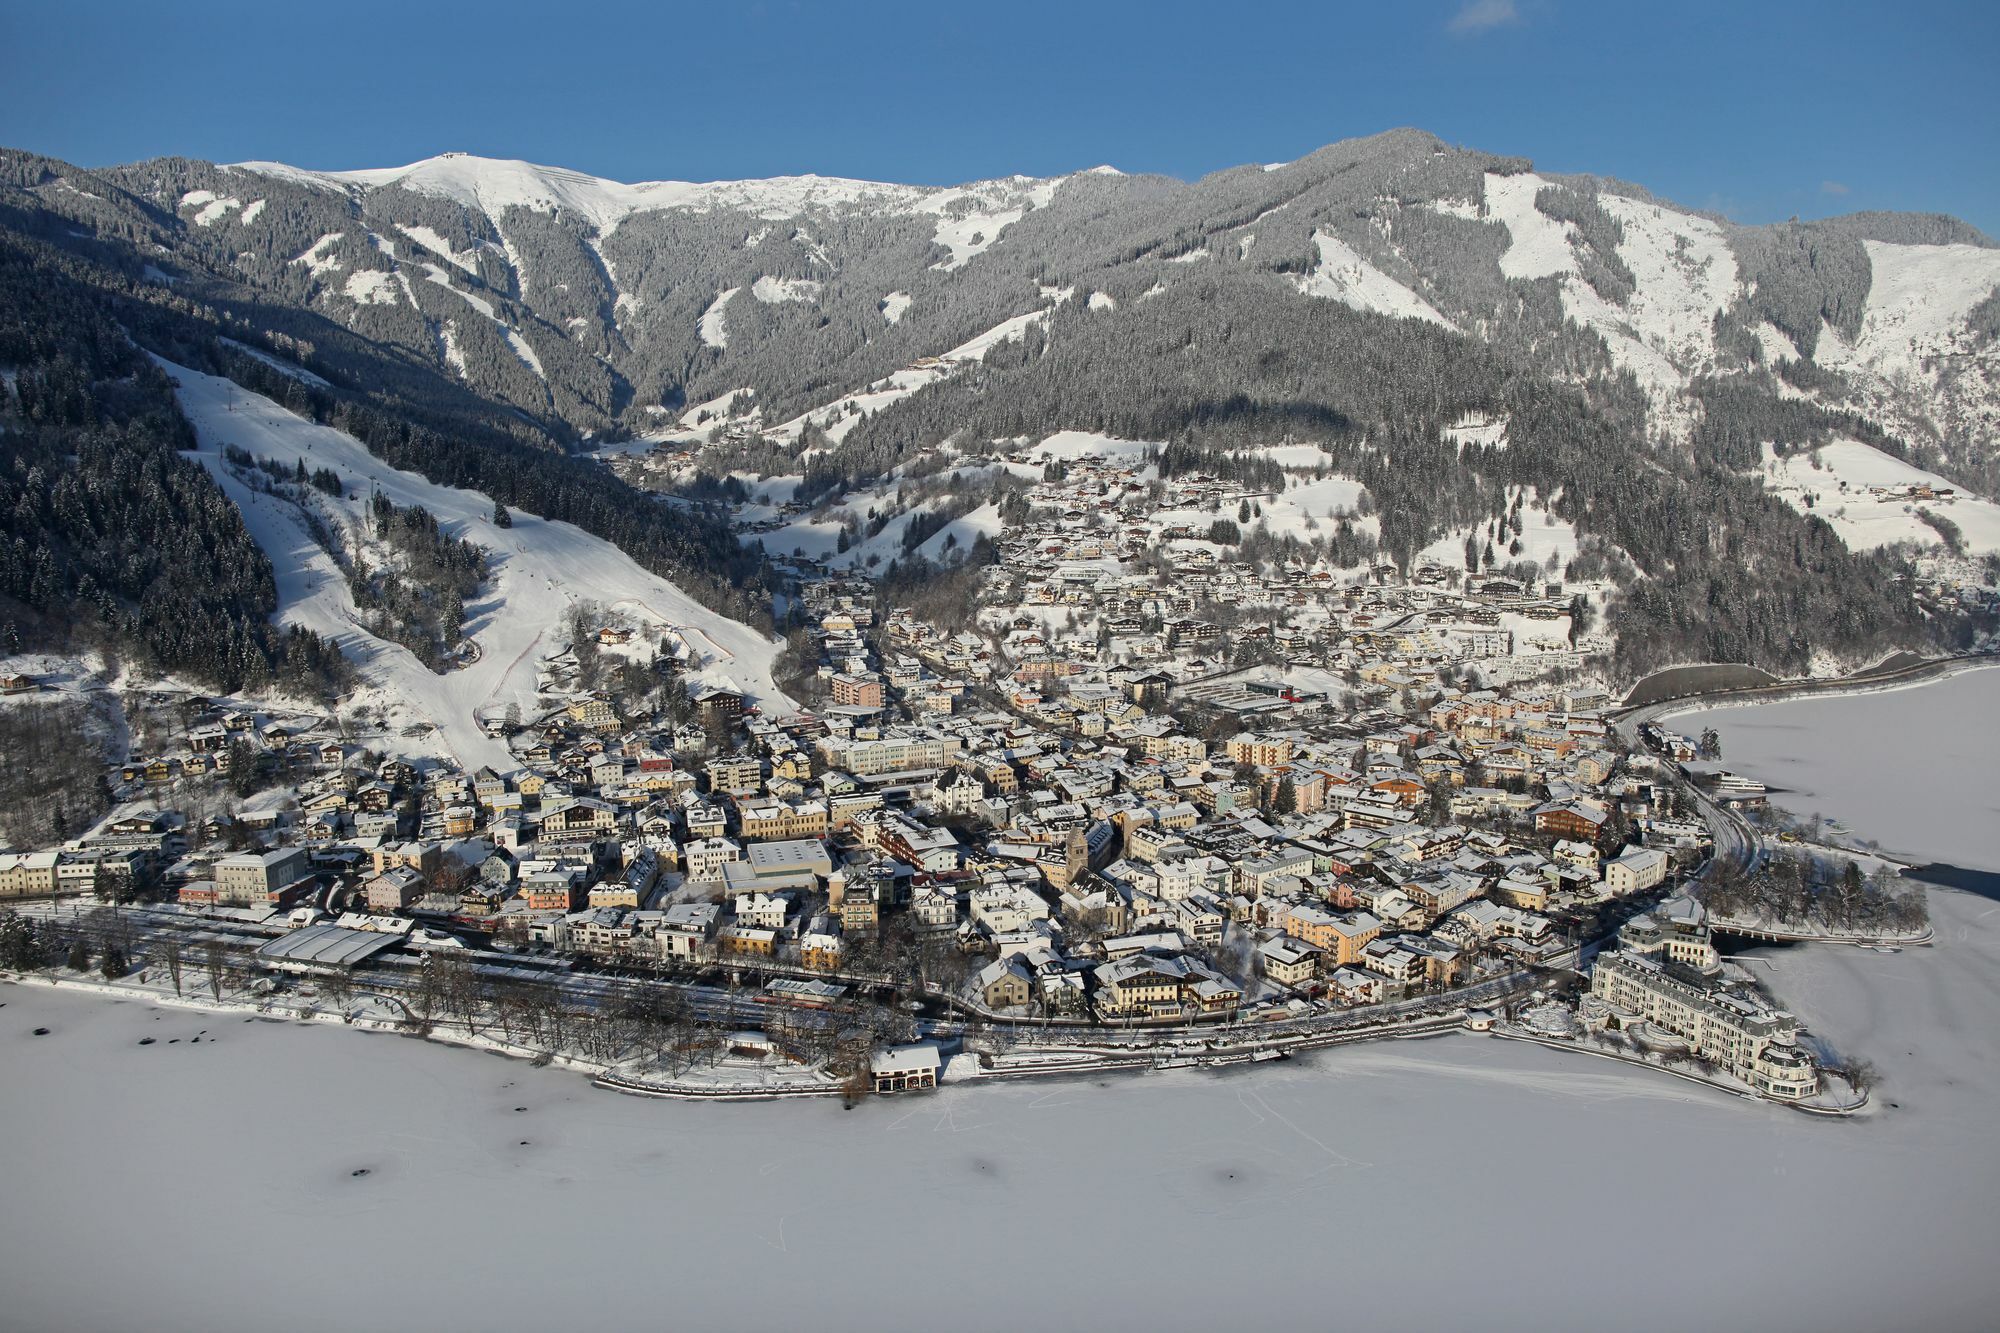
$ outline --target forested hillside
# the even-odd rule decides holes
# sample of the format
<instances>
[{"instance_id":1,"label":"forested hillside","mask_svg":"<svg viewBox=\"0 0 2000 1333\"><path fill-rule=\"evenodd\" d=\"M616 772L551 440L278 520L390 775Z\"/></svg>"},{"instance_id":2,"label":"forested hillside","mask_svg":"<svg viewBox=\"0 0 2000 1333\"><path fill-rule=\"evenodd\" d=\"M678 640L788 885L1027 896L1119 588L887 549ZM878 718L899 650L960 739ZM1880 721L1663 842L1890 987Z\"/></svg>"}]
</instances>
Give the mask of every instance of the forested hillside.
<instances>
[{"instance_id":1,"label":"forested hillside","mask_svg":"<svg viewBox=\"0 0 2000 1333\"><path fill-rule=\"evenodd\" d=\"M85 381L114 423L142 420L164 460L190 443L162 376L149 365L143 351L235 379L302 414L352 433L384 460L443 484L483 491L502 504L566 522L612 541L710 607L741 620L769 622L763 572L712 505L667 502L635 490L560 447L561 423L539 424L308 310L282 305L243 283L190 269L171 279L153 261L167 262L181 224L115 187L60 164L16 154L0 163L0 262L7 285L0 307L8 340L0 365L42 412L44 362L59 387ZM268 575L252 545L241 559L221 541L190 534L201 546L180 568L215 572L204 588L180 594L237 600L245 580L263 579L262 608L269 611ZM196 635L208 618L135 616L155 635ZM256 678L241 647L224 649L203 648L239 665L203 678L223 684ZM24 478L33 466L31 432L7 433L10 468ZM183 540L184 524L131 526L129 541L160 526L162 543ZM53 620L24 612L16 629L30 641ZM69 404L64 422L80 430L88 412ZM47 517L22 510L18 522L31 529ZM131 486L99 488L107 505ZM35 597L63 588L44 576ZM138 466L111 450L105 465ZM224 515L230 506L208 488Z\"/></svg>"},{"instance_id":2,"label":"forested hillside","mask_svg":"<svg viewBox=\"0 0 2000 1333\"><path fill-rule=\"evenodd\" d=\"M6 652L30 646L90 649L225 691L271 684L308 697L331 694L345 679L340 655L307 630L279 631L267 622L276 604L270 565L207 472L179 455L193 440L166 378L94 304L43 265L20 238L0 233L0 361L8 382L0 394L0 438L6 462L0 473L0 611Z\"/></svg>"}]
</instances>

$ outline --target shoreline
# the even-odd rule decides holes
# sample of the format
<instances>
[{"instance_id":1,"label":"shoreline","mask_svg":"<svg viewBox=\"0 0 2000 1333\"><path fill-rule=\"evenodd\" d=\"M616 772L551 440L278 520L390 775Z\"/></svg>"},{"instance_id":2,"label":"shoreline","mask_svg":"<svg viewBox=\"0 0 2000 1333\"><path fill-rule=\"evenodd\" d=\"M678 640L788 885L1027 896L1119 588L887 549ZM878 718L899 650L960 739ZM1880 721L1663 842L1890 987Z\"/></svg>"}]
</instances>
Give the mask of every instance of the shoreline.
<instances>
[{"instance_id":1,"label":"shoreline","mask_svg":"<svg viewBox=\"0 0 2000 1333\"><path fill-rule=\"evenodd\" d=\"M1790 840L1799 850L1849 857L1875 858L1890 863L1907 878L1920 878L1927 884L1940 882L1918 874L1926 866L1943 865L1961 886L1972 880L2000 881L2000 862L1979 846L1933 827L1909 826L1894 835L1866 830L1870 810L1882 813L1853 788L1852 773L1841 773L1830 756L1802 780L1786 767L1796 762L1788 753L1775 757L1753 745L1754 758L1747 760L1739 753L1734 766L1726 756L1717 766L1737 770L1767 783L1766 805L1800 823L1822 802L1832 801L1844 846L1823 835L1818 842ZM1687 697L1626 710L1618 715L1620 728L1634 728L1648 721L1686 732L1688 719L1763 707L1816 706L1826 702L1906 693L2000 668L2000 655L1981 653L1932 659L1871 678L1789 682L1749 691L1725 691L1715 695ZM1776 726L1808 731L1833 727L1822 714L1807 714L1814 723L1784 722L1781 714L1744 723L1754 733ZM1785 843L1774 831L1758 838L1767 851L1783 851ZM1874 763L1893 762L1893 745L1887 754L1873 753ZM1966 689L1982 690L1984 686L1960 686L1953 697L1960 697ZM1922 771L1921 760L1912 762L1912 774ZM1926 842L1935 842L1942 850L1926 849ZM1726 732L1732 723L1718 719Z\"/></svg>"},{"instance_id":2,"label":"shoreline","mask_svg":"<svg viewBox=\"0 0 2000 1333\"><path fill-rule=\"evenodd\" d=\"M1609 710L1620 724L1659 721L1685 714L1806 699L1833 698L1889 693L1918 687L1979 670L2000 669L2000 652L1983 652L1931 658L1872 676L1865 673L1829 678L1802 678L1684 695L1636 704L1623 704Z\"/></svg>"},{"instance_id":3,"label":"shoreline","mask_svg":"<svg viewBox=\"0 0 2000 1333\"><path fill-rule=\"evenodd\" d=\"M1851 1117L1781 1114L1692 1082L1520 1042L1443 1037L1424 1048L1367 1043L1326 1059L1274 1062L1253 1076L1134 1078L1083 1072L861 1101L849 1112L830 1099L648 1106L518 1062L149 1005L72 1001L44 989L3 991L20 1204L1 1268L30 1326L146 1327L233 1328L276 1323L305 1330L352 1324L354 1278L343 1271L311 1280L229 1280L221 1236L281 1234L289 1254L330 1255L364 1244L359 1291L403 1322L494 1328L609 1327L657 1315L664 1290L685 1317L722 1329L824 1321L828 1301L864 1311L913 1270L949 1274L1011 1242L1052 1302L1101 1323L1195 1328L1241 1316L1241 1293L1190 1271L1318 1271L1329 1210L1361 1209L1370 1221L1342 1236L1347 1261L1377 1275L1354 1294L1364 1318L1398 1318L1447 1252L1479 1267L1453 1280L1448 1326L1490 1324L1497 1281L1545 1294L1550 1272L1492 1244L1492 1217L1470 1188L1547 1207L1603 1196L1608 1168L1646 1200L1616 1227L1584 1226L1541 1242L1540 1255L1594 1285L1566 1290L1577 1328L1630 1294L1631 1259L1703 1226L1725 1250L1753 1257L1720 1273L1742 1287L1744 1320L1774 1327L1882 1325L1961 1273L2000 1289L1983 1249L2000 1169L1982 1146L1980 1113L2000 1086L1990 968L2000 957L2000 923L1977 898L1942 895L1937 929L1953 946L1918 958L1847 949L1774 952L1777 992L1825 1017L1813 1026L1839 1047L1864 1036L1882 1071L1868 1111ZM520 1242L471 1244L449 1260L467 1290L440 1291L435 1258L439 1235L516 1236L528 1223L535 1265L524 1271ZM110 1209L76 1183L91 1168L141 1189L142 1207ZM761 1303L773 1271L811 1271L814 1282L782 1310ZM890 1239L825 1264L828 1227ZM127 1256L89 1284L58 1280L91 1251ZM1777 1267L1824 1296L1824 1314L1769 1286ZM1892 1255L1854 1217L1897 1216ZM1019 1316L1003 1303L961 1325L1001 1328ZM1325 1294L1289 1283L1306 1324ZM655 1281L605 1284L606 1272L651 1272ZM1161 1242L1198 1231L1205 1249Z\"/></svg>"}]
</instances>

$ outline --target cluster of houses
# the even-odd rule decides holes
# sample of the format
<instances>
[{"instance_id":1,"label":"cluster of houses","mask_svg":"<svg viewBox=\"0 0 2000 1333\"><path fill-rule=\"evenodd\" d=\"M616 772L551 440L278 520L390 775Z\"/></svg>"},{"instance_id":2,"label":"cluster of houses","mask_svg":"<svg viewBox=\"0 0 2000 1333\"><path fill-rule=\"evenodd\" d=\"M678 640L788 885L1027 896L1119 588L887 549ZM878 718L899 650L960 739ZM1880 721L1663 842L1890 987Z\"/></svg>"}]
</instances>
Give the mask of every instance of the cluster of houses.
<instances>
[{"instance_id":1,"label":"cluster of houses","mask_svg":"<svg viewBox=\"0 0 2000 1333\"><path fill-rule=\"evenodd\" d=\"M1526 679L1560 669L1582 669L1588 656L1610 646L1600 635L1570 632L1571 599L1603 591L1602 583L1577 583L1425 562L1407 573L1383 558L1351 571L1297 558L1262 564L1208 538L1211 518L1227 518L1262 498L1225 479L1200 473L1151 480L1151 465L1128 456L1074 459L1029 490L1029 519L1004 533L981 627L1006 639L1010 659L1054 676L1089 670L1097 661L1147 661L1208 655L1234 661L1251 652L1265 660L1345 671L1370 667L1421 678L1441 664L1475 665L1491 680ZM1087 621L1095 633L1051 634L1052 614Z\"/></svg>"},{"instance_id":2,"label":"cluster of houses","mask_svg":"<svg viewBox=\"0 0 2000 1333\"><path fill-rule=\"evenodd\" d=\"M825 701L811 711L765 712L731 690L701 689L680 725L609 695L557 691L547 712L506 735L510 762L477 769L383 757L297 720L278 722L223 702L194 719L174 754L136 759L118 778L160 792L251 747L283 756L287 799L200 822L150 815L147 847L86 843L0 862L0 892L124 855L193 907L453 931L612 960L699 965L793 985L915 975L978 1013L1144 1024L1371 1004L1573 954L1577 926L1607 899L1657 890L1707 836L1699 821L1679 817L1668 769L1650 755L1628 755L1604 720L1602 690L1515 682L1477 689L1464 665L1581 663L1564 587L1423 568L1407 581L1387 568L1344 579L1304 566L1261 575L1197 539L1156 531L1146 507L1200 512L1240 496L1213 476L1149 483L1130 459L1080 459L1031 494L1033 522L1008 531L973 628L947 629L879 604L873 583L820 570L800 584ZM1257 639L1269 642L1268 674L1231 674L1227 659ZM1269 610L1228 628L1201 612L1227 606ZM1051 628L1078 609L1096 633Z\"/></svg>"},{"instance_id":3,"label":"cluster of houses","mask_svg":"<svg viewBox=\"0 0 2000 1333\"><path fill-rule=\"evenodd\" d=\"M1565 954L1578 910L1658 886L1703 832L1660 807L1666 786L1646 756L1625 756L1586 692L1430 688L1416 713L1394 681L1363 682L1368 706L1349 714L1289 690L1239 710L1203 705L1242 729L1212 737L1188 730L1174 675L1153 665L1101 666L1085 677L1022 679L1006 653L892 612L878 620L868 584L826 578L805 586L830 703L816 711L766 716L729 690L703 689L687 724L623 715L614 697L578 695L512 735L507 771L382 758L338 739L218 706L195 718L174 756L134 762L120 778L161 785L245 741L287 755L289 800L189 825L171 812L134 816L70 847L0 861L0 892L44 892L140 861L189 907L433 926L610 959L725 965L751 977L881 975L891 938L921 951L963 1004L992 1013L1161 1022L1378 1001Z\"/></svg>"}]
</instances>

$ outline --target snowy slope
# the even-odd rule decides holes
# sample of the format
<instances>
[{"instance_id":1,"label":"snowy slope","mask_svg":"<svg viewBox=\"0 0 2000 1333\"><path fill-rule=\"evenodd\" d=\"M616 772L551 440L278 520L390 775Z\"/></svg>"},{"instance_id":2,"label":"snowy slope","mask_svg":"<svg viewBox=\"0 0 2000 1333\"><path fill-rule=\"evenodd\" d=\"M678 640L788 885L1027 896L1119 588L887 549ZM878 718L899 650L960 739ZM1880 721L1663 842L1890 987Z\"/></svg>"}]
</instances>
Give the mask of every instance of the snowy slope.
<instances>
[{"instance_id":1,"label":"snowy slope","mask_svg":"<svg viewBox=\"0 0 2000 1333\"><path fill-rule=\"evenodd\" d=\"M1313 235L1319 261L1312 272L1296 280L1299 290L1309 296L1332 299L1359 310L1401 318L1418 318L1451 328L1451 323L1415 292L1373 267L1352 247L1338 237L1316 230Z\"/></svg>"},{"instance_id":2,"label":"snowy slope","mask_svg":"<svg viewBox=\"0 0 2000 1333\"><path fill-rule=\"evenodd\" d=\"M401 167L342 171L313 171L269 161L240 162L231 169L352 194L392 186L453 200L483 213L497 225L507 208L519 207L547 213L560 208L588 220L600 236L609 234L634 213L675 209L702 211L730 208L774 221L792 219L812 209L857 207L937 215L937 240L953 252L941 268L956 269L990 246L1004 229L1032 208L1046 204L1067 176L1042 180L1020 176L953 187L924 187L812 175L701 183L666 181L626 184L563 168L450 152Z\"/></svg>"},{"instance_id":3,"label":"snowy slope","mask_svg":"<svg viewBox=\"0 0 2000 1333\"><path fill-rule=\"evenodd\" d=\"M951 251L950 257L932 267L945 271L957 270L990 247L1007 227L1020 220L1030 209L1047 205L1063 178L1043 181L1017 176L1005 180L983 182L954 189L928 192L914 210L938 216L933 239Z\"/></svg>"},{"instance_id":4,"label":"snowy slope","mask_svg":"<svg viewBox=\"0 0 2000 1333\"><path fill-rule=\"evenodd\" d=\"M1843 365L1863 367L1892 377L1918 372L1926 358L1962 351L1966 319L1973 307L2000 286L2000 250L1966 245L1904 245L1864 241L1873 273L1861 332L1844 358L1836 355Z\"/></svg>"},{"instance_id":5,"label":"snowy slope","mask_svg":"<svg viewBox=\"0 0 2000 1333\"><path fill-rule=\"evenodd\" d=\"M777 438L794 441L809 421L821 427L832 441L838 444L861 419L983 360L994 347L1022 337L1030 326L1047 322L1048 310L1039 310L1012 317L938 356L926 358L837 401L778 425L771 433Z\"/></svg>"},{"instance_id":6,"label":"snowy slope","mask_svg":"<svg viewBox=\"0 0 2000 1333\"><path fill-rule=\"evenodd\" d=\"M1379 520L1372 516L1355 516L1365 490L1361 483L1340 476L1315 480L1288 478L1289 486L1280 494L1263 497L1259 502L1262 512L1260 521L1275 534L1309 540L1324 538L1342 516L1346 516L1357 531L1379 533Z\"/></svg>"},{"instance_id":7,"label":"snowy slope","mask_svg":"<svg viewBox=\"0 0 2000 1333\"><path fill-rule=\"evenodd\" d=\"M364 683L353 703L388 709L393 720L432 723L438 732L426 742L466 765L511 766L505 746L479 729L474 715L483 708L517 703L531 716L536 709L535 684L540 657L556 648L557 623L569 605L588 598L620 611L655 629L675 629L692 651L698 679L738 689L761 701L783 701L769 674L780 644L697 604L670 583L644 570L613 545L573 527L516 511L510 529L492 525L493 501L480 493L449 488L391 468L341 432L312 423L228 381L162 362L178 383L178 399L200 438L198 457L242 511L246 525L272 562L279 592L278 623L303 625L337 641ZM360 526L371 489L401 506L421 505L437 517L447 532L486 547L494 572L478 600L468 606L468 629L479 658L466 668L437 676L404 649L361 630L341 568L312 540L291 504L251 491L234 478L221 457L226 444L258 455L335 471L346 485L349 499L327 502L337 522Z\"/></svg>"},{"instance_id":8,"label":"snowy slope","mask_svg":"<svg viewBox=\"0 0 2000 1333\"><path fill-rule=\"evenodd\" d=\"M1501 223L1509 231L1509 246L1500 259L1501 272L1506 278L1528 280L1577 272L1577 265L1565 225L1545 216L1535 206L1536 193L1548 182L1532 172L1508 175L1486 174L1484 202L1492 219Z\"/></svg>"},{"instance_id":9,"label":"snowy slope","mask_svg":"<svg viewBox=\"0 0 2000 1333\"><path fill-rule=\"evenodd\" d=\"M1740 293L1737 266L1724 234L1715 223L1671 208L1601 192L1597 201L1625 230L1617 252L1635 277L1636 291L1622 306L1608 301L1583 280L1573 242L1574 227L1542 214L1535 206L1536 193L1550 182L1533 172L1510 175L1486 174L1484 201L1490 218L1506 227L1510 239L1499 265L1504 276L1517 279L1559 278L1565 319L1599 333L1615 365L1632 373L1647 393L1661 425L1683 431L1692 421L1684 396L1691 377L1709 368L1714 358L1713 321Z\"/></svg>"},{"instance_id":10,"label":"snowy slope","mask_svg":"<svg viewBox=\"0 0 2000 1333\"><path fill-rule=\"evenodd\" d=\"M1951 482L1857 441L1840 439L1815 450L1777 458L1768 444L1764 448L1764 468L1770 490L1795 508L1818 515L1833 527L1850 549L1865 550L1905 542L1930 547L1943 545L1938 531L1916 515L1916 509L1925 508L1959 526L1969 554L2000 553L2000 505L1961 492L1949 500L1915 500L1905 493L1875 494L1871 488L1923 486L1954 489Z\"/></svg>"},{"instance_id":11,"label":"snowy slope","mask_svg":"<svg viewBox=\"0 0 2000 1333\"><path fill-rule=\"evenodd\" d=\"M732 287L721 291L699 317L697 334L706 345L719 349L726 348L728 339L725 306L740 291L740 287Z\"/></svg>"},{"instance_id":12,"label":"snowy slope","mask_svg":"<svg viewBox=\"0 0 2000 1333\"><path fill-rule=\"evenodd\" d=\"M951 522L917 548L917 554L933 563L947 563L956 556L962 555L982 536L998 540L1004 528L997 505L988 504L982 506Z\"/></svg>"},{"instance_id":13,"label":"snowy slope","mask_svg":"<svg viewBox=\"0 0 2000 1333\"><path fill-rule=\"evenodd\" d=\"M393 186L451 199L497 220L511 206L546 212L560 207L589 220L600 233L608 233L633 212L679 208L699 210L736 208L775 220L794 216L808 208L856 204L912 204L929 192L916 187L808 175L761 180L703 183L668 181L626 184L563 168L455 153L431 158L402 167L345 171L311 171L272 162L237 163L242 170L345 191Z\"/></svg>"},{"instance_id":14,"label":"snowy slope","mask_svg":"<svg viewBox=\"0 0 2000 1333\"><path fill-rule=\"evenodd\" d=\"M1962 447L1987 448L2000 431L2000 343L1983 342L1966 327L1971 309L2000 287L2000 250L1964 245L1907 245L1865 241L1873 276L1860 331L1851 346L1832 327L1823 328L1814 360L1849 377L1858 406L1886 425L1922 438L1941 433Z\"/></svg>"},{"instance_id":15,"label":"snowy slope","mask_svg":"<svg viewBox=\"0 0 2000 1333\"><path fill-rule=\"evenodd\" d=\"M1496 544L1496 563L1500 565L1521 561L1534 561L1547 567L1553 559L1557 570L1575 556L1579 547L1579 536L1573 523L1552 515L1532 488L1522 506L1521 552L1510 556L1504 542ZM1486 541L1486 523L1469 528L1456 528L1442 536L1418 553L1414 564L1431 563L1449 569L1463 569L1466 537L1474 535L1482 552Z\"/></svg>"},{"instance_id":16,"label":"snowy slope","mask_svg":"<svg viewBox=\"0 0 2000 1333\"><path fill-rule=\"evenodd\" d=\"M1710 220L1665 207L1603 192L1599 204L1621 224L1625 235L1617 250L1636 280L1636 291L1625 308L1626 322L1642 339L1687 373L1703 368L1714 356L1713 328L1715 316L1735 302L1741 290L1736 259L1720 226Z\"/></svg>"}]
</instances>

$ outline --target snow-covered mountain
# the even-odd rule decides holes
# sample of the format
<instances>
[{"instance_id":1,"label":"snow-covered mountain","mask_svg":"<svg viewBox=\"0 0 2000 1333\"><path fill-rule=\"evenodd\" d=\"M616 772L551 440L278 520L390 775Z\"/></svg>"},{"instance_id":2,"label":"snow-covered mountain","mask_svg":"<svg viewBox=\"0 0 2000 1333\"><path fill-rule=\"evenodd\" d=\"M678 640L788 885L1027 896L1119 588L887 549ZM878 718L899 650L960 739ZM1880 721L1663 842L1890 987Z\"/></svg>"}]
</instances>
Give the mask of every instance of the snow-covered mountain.
<instances>
[{"instance_id":1,"label":"snow-covered mountain","mask_svg":"<svg viewBox=\"0 0 2000 1333\"><path fill-rule=\"evenodd\" d=\"M1666 642L1723 598L1769 597L1741 655L1794 659L1832 585L1892 581L1890 564L1851 569L1820 553L1823 542L1860 554L1900 542L1983 549L1983 532L1871 487L2000 493L2000 248L1967 224L1932 214L1871 214L1750 228L1607 178L1538 174L1532 164L1401 130L1188 182L1102 169L937 188L806 176L759 181L622 183L531 163L449 154L401 167L354 171L161 159L92 173L15 153L1 182L23 231L114 268L151 301L211 313L230 343L328 387L432 418L449 435L470 418L530 446L561 450L639 435L707 443L704 468L798 478L800 496L834 499L967 450L1070 432L1225 449L1307 442L1368 491L1382 554L1404 563L1532 491L1610 565ZM1825 512L1865 495L1900 518ZM1830 492L1799 470L1846 469ZM1908 616L1875 608L1860 623Z\"/></svg>"},{"instance_id":2,"label":"snow-covered mountain","mask_svg":"<svg viewBox=\"0 0 2000 1333\"><path fill-rule=\"evenodd\" d=\"M1753 229L1653 198L1641 188L1593 178L1542 176L1521 161L1451 147L1402 130L1266 169L1246 167L1187 183L1099 169L1049 179L1014 178L941 188L807 176L748 181L619 183L555 167L452 153L396 168L333 172L260 162L221 167L172 160L119 169L116 179L166 209L232 273L422 357L482 392L575 431L650 430L686 407L743 389L773 422L836 403L1004 322L1048 307L1051 290L1090 291L1087 312L1117 320L1137 298L1196 283L1260 284L1277 275L1299 300L1331 299L1356 310L1432 321L1582 380L1597 372L1630 377L1645 397L1652 430L1681 439L1702 419L1698 382L1799 360L1831 373L1783 392L1867 416L1945 462L1983 469L1996 405L1991 298L2000 279L2000 252L1974 230L1945 218L1883 214Z\"/></svg>"}]
</instances>

